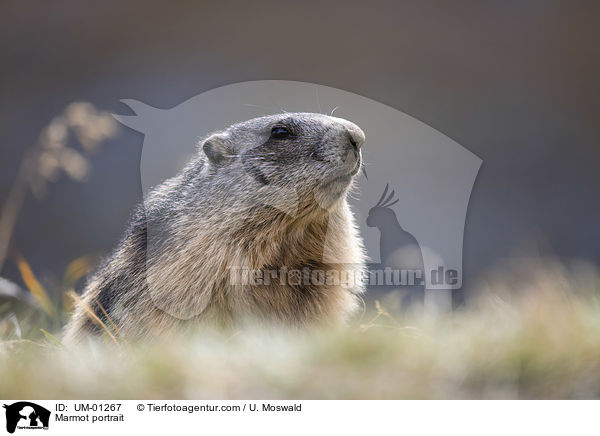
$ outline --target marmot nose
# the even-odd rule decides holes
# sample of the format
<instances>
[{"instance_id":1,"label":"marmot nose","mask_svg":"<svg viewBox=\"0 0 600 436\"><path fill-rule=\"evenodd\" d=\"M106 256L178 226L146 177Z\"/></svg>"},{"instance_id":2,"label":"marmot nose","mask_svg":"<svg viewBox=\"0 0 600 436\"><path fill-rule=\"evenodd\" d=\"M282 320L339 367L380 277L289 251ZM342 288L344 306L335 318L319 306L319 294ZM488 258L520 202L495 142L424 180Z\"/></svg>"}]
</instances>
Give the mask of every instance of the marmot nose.
<instances>
[{"instance_id":1,"label":"marmot nose","mask_svg":"<svg viewBox=\"0 0 600 436\"><path fill-rule=\"evenodd\" d=\"M356 126L350 126L345 129L347 130L349 141L352 146L356 151L360 150L361 146L365 143L365 136L361 129Z\"/></svg>"}]
</instances>

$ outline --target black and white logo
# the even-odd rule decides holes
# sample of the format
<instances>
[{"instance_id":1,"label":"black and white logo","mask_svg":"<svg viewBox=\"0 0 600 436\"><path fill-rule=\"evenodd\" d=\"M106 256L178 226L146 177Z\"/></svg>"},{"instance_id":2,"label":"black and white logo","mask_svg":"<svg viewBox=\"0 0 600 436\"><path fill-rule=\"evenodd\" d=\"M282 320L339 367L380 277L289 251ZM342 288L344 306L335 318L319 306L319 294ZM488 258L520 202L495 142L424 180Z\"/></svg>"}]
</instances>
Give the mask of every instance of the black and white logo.
<instances>
[{"instance_id":1,"label":"black and white logo","mask_svg":"<svg viewBox=\"0 0 600 436\"><path fill-rule=\"evenodd\" d=\"M6 417L6 430L10 433L14 433L16 429L48 429L51 412L45 408L32 402L21 401L8 405L4 405Z\"/></svg>"}]
</instances>

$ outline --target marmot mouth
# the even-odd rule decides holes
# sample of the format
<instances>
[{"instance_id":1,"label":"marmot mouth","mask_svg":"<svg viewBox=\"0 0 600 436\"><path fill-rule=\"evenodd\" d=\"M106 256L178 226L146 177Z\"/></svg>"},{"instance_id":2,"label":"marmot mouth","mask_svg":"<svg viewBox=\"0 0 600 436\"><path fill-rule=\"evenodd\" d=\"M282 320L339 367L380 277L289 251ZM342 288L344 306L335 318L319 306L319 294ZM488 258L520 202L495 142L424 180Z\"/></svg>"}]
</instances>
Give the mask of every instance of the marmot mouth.
<instances>
[{"instance_id":1,"label":"marmot mouth","mask_svg":"<svg viewBox=\"0 0 600 436\"><path fill-rule=\"evenodd\" d=\"M351 182L353 178L360 170L362 163L362 157L360 152L357 157L357 161L355 167L349 172L341 175L329 180L325 181L322 186L325 187L329 187L334 184L342 184L347 185Z\"/></svg>"},{"instance_id":2,"label":"marmot mouth","mask_svg":"<svg viewBox=\"0 0 600 436\"><path fill-rule=\"evenodd\" d=\"M351 176L353 176L357 174L360 170L362 162L362 154L359 152L355 154L357 162L355 168L350 172Z\"/></svg>"},{"instance_id":3,"label":"marmot mouth","mask_svg":"<svg viewBox=\"0 0 600 436\"><path fill-rule=\"evenodd\" d=\"M323 185L323 187L330 187L331 185L338 184L348 185L352 181L353 177L357 174L360 168L360 165L357 165L357 168L353 169L350 173L347 173L326 181Z\"/></svg>"}]
</instances>

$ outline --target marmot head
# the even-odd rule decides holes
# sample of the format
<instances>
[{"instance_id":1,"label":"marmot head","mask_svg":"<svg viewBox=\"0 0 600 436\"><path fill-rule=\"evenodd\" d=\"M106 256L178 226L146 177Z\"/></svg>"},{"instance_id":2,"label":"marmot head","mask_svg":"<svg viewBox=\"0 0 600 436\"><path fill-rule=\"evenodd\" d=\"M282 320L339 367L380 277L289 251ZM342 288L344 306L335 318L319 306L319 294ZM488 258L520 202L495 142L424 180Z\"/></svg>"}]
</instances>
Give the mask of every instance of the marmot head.
<instances>
[{"instance_id":1,"label":"marmot head","mask_svg":"<svg viewBox=\"0 0 600 436\"><path fill-rule=\"evenodd\" d=\"M360 149L366 139L363 131L356 125L344 119L313 113L286 113L257 118L234 125L223 131L212 134L201 143L201 151L206 157L208 171L215 179L219 189L237 194L242 188L244 195L234 198L244 198L245 206L266 205L275 207L293 215L298 208L306 209L316 205L323 209L335 207L345 195L355 175L359 172L362 161Z\"/></svg>"}]
</instances>

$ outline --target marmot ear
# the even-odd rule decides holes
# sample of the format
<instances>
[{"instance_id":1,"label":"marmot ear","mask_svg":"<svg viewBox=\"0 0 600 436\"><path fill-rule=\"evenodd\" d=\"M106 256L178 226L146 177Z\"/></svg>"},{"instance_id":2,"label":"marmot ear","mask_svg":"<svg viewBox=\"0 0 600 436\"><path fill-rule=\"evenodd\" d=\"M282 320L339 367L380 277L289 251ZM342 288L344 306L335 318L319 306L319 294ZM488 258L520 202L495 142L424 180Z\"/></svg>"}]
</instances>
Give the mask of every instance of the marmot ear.
<instances>
[{"instance_id":1,"label":"marmot ear","mask_svg":"<svg viewBox=\"0 0 600 436\"><path fill-rule=\"evenodd\" d=\"M218 166L224 166L230 163L233 159L235 154L234 150L225 143L223 139L222 139L217 136L212 136L207 138L202 145L202 149L208 158L211 163Z\"/></svg>"}]
</instances>

